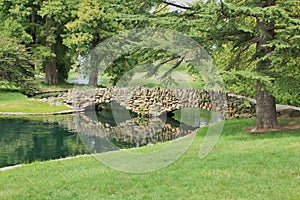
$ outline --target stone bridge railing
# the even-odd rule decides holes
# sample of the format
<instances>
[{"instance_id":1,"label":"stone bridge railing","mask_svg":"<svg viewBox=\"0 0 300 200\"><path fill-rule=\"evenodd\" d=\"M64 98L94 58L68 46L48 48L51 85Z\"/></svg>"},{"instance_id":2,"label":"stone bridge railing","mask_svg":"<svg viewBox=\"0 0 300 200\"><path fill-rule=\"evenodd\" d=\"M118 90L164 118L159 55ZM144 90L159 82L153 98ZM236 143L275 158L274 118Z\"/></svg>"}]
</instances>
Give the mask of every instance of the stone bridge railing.
<instances>
[{"instance_id":1,"label":"stone bridge railing","mask_svg":"<svg viewBox=\"0 0 300 200\"><path fill-rule=\"evenodd\" d=\"M178 109L190 107L196 107L221 113L223 115L228 119L235 118L246 118L255 116L255 102L244 97L232 94L220 92L188 89L150 88L139 87L125 88L115 88L74 89L70 90L61 97L63 101L77 109L85 109L104 103L116 102L130 110L143 115L149 114L152 115L159 115L165 112L171 112Z\"/></svg>"}]
</instances>

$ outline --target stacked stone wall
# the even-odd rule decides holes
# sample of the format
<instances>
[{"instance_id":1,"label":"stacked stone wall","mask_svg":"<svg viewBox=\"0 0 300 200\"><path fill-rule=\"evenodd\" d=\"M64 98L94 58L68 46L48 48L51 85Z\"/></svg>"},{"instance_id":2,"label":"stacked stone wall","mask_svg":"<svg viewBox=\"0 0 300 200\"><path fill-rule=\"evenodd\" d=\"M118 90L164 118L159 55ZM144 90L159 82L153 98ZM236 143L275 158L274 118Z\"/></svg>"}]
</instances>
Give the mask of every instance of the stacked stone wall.
<instances>
[{"instance_id":1,"label":"stacked stone wall","mask_svg":"<svg viewBox=\"0 0 300 200\"><path fill-rule=\"evenodd\" d=\"M228 119L237 118L247 118L255 116L255 102L244 97L232 94L220 92L212 91L185 89L154 88L136 87L121 88L111 87L109 88L83 89L72 89L60 97L63 101L77 109L87 109L99 104L105 103L116 102L130 110L142 115L159 115L165 112L171 112L178 109L190 107L196 107L221 113L223 115Z\"/></svg>"}]
</instances>

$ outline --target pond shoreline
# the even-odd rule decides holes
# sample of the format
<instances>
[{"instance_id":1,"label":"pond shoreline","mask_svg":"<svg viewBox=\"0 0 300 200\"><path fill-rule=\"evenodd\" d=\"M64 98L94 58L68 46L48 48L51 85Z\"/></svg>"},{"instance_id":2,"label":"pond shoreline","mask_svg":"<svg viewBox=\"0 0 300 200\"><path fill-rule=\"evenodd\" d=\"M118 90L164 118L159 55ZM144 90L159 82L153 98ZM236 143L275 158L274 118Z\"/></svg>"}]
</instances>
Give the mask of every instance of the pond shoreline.
<instances>
[{"instance_id":1,"label":"pond shoreline","mask_svg":"<svg viewBox=\"0 0 300 200\"><path fill-rule=\"evenodd\" d=\"M94 156L94 154L81 154L83 155L69 156L64 158L54 159L47 160L43 161L38 162L40 163L43 163L51 161L60 161L73 159L78 158L90 156ZM4 167L0 168L0 171L4 171L9 170L20 167L23 167L27 165L31 165L33 163L23 163L25 164L20 164L9 166Z\"/></svg>"},{"instance_id":2,"label":"pond shoreline","mask_svg":"<svg viewBox=\"0 0 300 200\"><path fill-rule=\"evenodd\" d=\"M81 110L68 110L56 112L48 113L32 113L16 112L0 112L0 115L18 116L27 116L25 115L30 116L37 116L54 115L60 115L71 114L83 112L86 110L82 109L79 109Z\"/></svg>"}]
</instances>

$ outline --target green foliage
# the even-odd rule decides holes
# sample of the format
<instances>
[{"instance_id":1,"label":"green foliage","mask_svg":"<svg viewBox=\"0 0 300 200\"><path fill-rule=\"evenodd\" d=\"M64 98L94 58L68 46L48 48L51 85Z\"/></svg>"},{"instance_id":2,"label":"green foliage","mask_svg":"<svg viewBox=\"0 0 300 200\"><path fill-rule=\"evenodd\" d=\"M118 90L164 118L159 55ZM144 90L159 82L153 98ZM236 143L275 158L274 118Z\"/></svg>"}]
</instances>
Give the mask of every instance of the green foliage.
<instances>
[{"instance_id":1,"label":"green foliage","mask_svg":"<svg viewBox=\"0 0 300 200\"><path fill-rule=\"evenodd\" d=\"M46 42L54 46L56 51L51 53L54 54L49 57L45 57L44 61L48 62L50 58L55 58L56 64L57 75L58 83L63 83L67 80L68 76L68 72L70 71L72 63L72 57L69 49L63 43L63 36L66 32L65 25L69 22L74 19L75 6L79 1L72 1L65 0L61 1L54 1L44 2L38 12L39 15L45 19L47 18L51 18L52 22L50 30L50 34L46 35ZM47 29L49 24L45 23L44 25L44 29Z\"/></svg>"},{"instance_id":2,"label":"green foliage","mask_svg":"<svg viewBox=\"0 0 300 200\"><path fill-rule=\"evenodd\" d=\"M66 46L62 44L62 38L59 38L59 39L56 45L56 59L57 65L58 79L58 83L65 83L68 78L68 74L72 66L73 61L72 60L71 52L69 50Z\"/></svg>"},{"instance_id":3,"label":"green foliage","mask_svg":"<svg viewBox=\"0 0 300 200\"><path fill-rule=\"evenodd\" d=\"M67 78L67 74L71 65L71 61L69 51L62 43L62 39L61 34L63 34L65 29L64 24L71 20L72 20L72 12L73 8L76 3L75 1L70 1L66 0L62 1L39 1L35 0L13 1L4 1L0 0L0 4L3 6L0 13L1 22L0 23L1 27L0 30L5 36L16 38L18 42L26 45L33 56L35 69L39 72L45 72L45 64L52 58L56 58L56 63L59 82L64 82ZM52 17L51 27L49 32L47 33L46 29L49 28L49 24L46 19L47 16ZM52 50L49 45L50 43L54 45L57 52Z\"/></svg>"},{"instance_id":4,"label":"green foliage","mask_svg":"<svg viewBox=\"0 0 300 200\"><path fill-rule=\"evenodd\" d=\"M36 89L34 78L34 71L32 67L32 59L25 46L17 43L14 39L4 36L0 35L0 70L1 72L0 77L0 81L7 81L20 88L23 93L29 93Z\"/></svg>"},{"instance_id":5,"label":"green foliage","mask_svg":"<svg viewBox=\"0 0 300 200\"><path fill-rule=\"evenodd\" d=\"M275 86L273 87L277 88L275 92L275 94L278 103L283 104L294 105L300 107L300 89L299 91L300 85L300 77L298 76L288 76L284 77L281 77L277 79L276 78Z\"/></svg>"},{"instance_id":6,"label":"green foliage","mask_svg":"<svg viewBox=\"0 0 300 200\"><path fill-rule=\"evenodd\" d=\"M255 85L257 80L261 81L265 86L266 89L278 98L277 103L288 103L295 105L299 105L295 100L299 95L293 84L282 84L284 80L293 79L299 76L300 50L300 11L300 5L298 1L289 0L283 1L274 1L274 5L271 6L263 5L265 1L240 1L230 0L225 3L222 1L199 1L192 5L191 9L180 14L184 18L189 19L188 28L186 32L206 47L213 57L226 83L227 90L232 92L255 96ZM264 52L257 49L257 45L263 41L264 43L261 47L270 52ZM271 36L272 30L275 33L273 39ZM263 22L268 28L261 26Z\"/></svg>"},{"instance_id":7,"label":"green foliage","mask_svg":"<svg viewBox=\"0 0 300 200\"><path fill-rule=\"evenodd\" d=\"M66 35L64 35L64 44L71 48L75 52L77 56L80 55L84 56L88 53L98 44L105 39L111 36L118 31L119 25L115 19L117 14L115 10L114 10L107 1L86 0L88 1L80 1L75 7L76 13L74 21L69 21L66 25L67 31L68 31ZM74 59L78 59L77 57Z\"/></svg>"},{"instance_id":8,"label":"green foliage","mask_svg":"<svg viewBox=\"0 0 300 200\"><path fill-rule=\"evenodd\" d=\"M66 32L62 34L63 40L63 44L67 46L69 49L70 56L72 54L71 58L75 65L81 64L81 73L83 73L88 77L95 77L98 73L98 69L90 64L89 61L91 60L89 56L90 52L100 43L104 40L112 36L122 29L122 24L116 20L117 16L116 10L114 6L115 1L106 1L88 0L86 1L80 1L74 8L74 20L70 21L66 24ZM96 76L96 80L98 79Z\"/></svg>"},{"instance_id":9,"label":"green foliage","mask_svg":"<svg viewBox=\"0 0 300 200\"><path fill-rule=\"evenodd\" d=\"M28 44L32 42L32 38L26 31L25 27L24 27L17 21L12 19L12 18L8 18L6 19L2 19L0 22L0 32L4 35L8 37L15 38L16 40L25 44Z\"/></svg>"},{"instance_id":10,"label":"green foliage","mask_svg":"<svg viewBox=\"0 0 300 200\"><path fill-rule=\"evenodd\" d=\"M36 44L31 47L32 56L34 59L34 63L36 72L38 73L43 72L45 71L44 67L46 62L46 60L50 59L51 57L55 57L55 53L54 55L49 48L44 45L38 44Z\"/></svg>"}]
</instances>

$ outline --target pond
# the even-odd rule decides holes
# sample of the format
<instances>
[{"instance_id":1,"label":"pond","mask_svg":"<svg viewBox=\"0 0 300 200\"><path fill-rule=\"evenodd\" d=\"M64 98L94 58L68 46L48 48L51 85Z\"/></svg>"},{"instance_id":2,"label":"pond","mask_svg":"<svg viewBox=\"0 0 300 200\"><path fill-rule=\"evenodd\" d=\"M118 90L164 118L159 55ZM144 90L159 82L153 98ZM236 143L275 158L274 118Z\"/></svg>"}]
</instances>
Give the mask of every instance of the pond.
<instances>
[{"instance_id":1,"label":"pond","mask_svg":"<svg viewBox=\"0 0 300 200\"><path fill-rule=\"evenodd\" d=\"M164 116L152 118L139 117L125 109L120 109L114 112L110 108L104 109L100 112L89 112L73 115L33 117L0 117L0 167L10 166L22 163L29 163L35 161L41 161L91 153L97 153L111 151L119 149L143 146L175 139L189 134L197 128L205 125L210 119L210 112L205 110L197 109L194 112L188 111L189 115L184 117L185 120L180 122L182 112L176 110L174 116ZM129 113L128 117L126 113Z\"/></svg>"}]
</instances>

